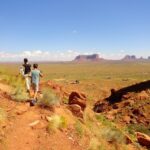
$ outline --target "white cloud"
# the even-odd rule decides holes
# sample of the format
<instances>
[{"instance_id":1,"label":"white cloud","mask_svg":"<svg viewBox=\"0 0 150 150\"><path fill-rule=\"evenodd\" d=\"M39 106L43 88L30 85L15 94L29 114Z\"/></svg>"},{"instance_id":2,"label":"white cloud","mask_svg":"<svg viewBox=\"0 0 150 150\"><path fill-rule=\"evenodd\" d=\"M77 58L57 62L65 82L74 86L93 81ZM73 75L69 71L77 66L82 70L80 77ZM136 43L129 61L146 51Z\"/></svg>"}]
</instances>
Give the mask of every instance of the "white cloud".
<instances>
[{"instance_id":1,"label":"white cloud","mask_svg":"<svg viewBox=\"0 0 150 150\"><path fill-rule=\"evenodd\" d=\"M80 54L79 52L73 50L63 51L65 52L58 51L52 52L37 50L32 51L27 50L17 53L11 53L0 51L0 55L1 61L20 61L27 57L28 58L32 61L66 61L73 60L76 56Z\"/></svg>"},{"instance_id":2,"label":"white cloud","mask_svg":"<svg viewBox=\"0 0 150 150\"><path fill-rule=\"evenodd\" d=\"M49 51L35 50L29 51L31 50L24 50L24 51L16 53L7 52L3 51L0 51L0 61L21 61L24 59L22 58L27 58L31 61L68 61L72 60L78 55L87 55L97 53L101 58L110 59L114 60L123 58L126 54L124 50L117 51L119 52L117 53L103 53L99 50L86 51L82 52L75 50L59 51ZM148 57L150 54L149 55L145 55Z\"/></svg>"}]
</instances>

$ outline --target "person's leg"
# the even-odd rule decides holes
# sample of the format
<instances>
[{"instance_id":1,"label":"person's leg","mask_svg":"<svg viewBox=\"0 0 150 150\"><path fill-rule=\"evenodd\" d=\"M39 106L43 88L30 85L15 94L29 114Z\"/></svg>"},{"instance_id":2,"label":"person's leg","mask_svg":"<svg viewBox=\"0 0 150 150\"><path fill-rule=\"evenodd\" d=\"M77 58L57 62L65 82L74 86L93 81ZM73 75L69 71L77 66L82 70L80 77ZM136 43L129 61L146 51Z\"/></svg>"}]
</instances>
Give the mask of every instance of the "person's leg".
<instances>
[{"instance_id":1,"label":"person's leg","mask_svg":"<svg viewBox=\"0 0 150 150\"><path fill-rule=\"evenodd\" d=\"M39 92L35 91L34 94L34 99L37 99L37 93Z\"/></svg>"},{"instance_id":2,"label":"person's leg","mask_svg":"<svg viewBox=\"0 0 150 150\"><path fill-rule=\"evenodd\" d=\"M27 91L30 91L30 78L27 76L25 76L26 84Z\"/></svg>"},{"instance_id":3,"label":"person's leg","mask_svg":"<svg viewBox=\"0 0 150 150\"><path fill-rule=\"evenodd\" d=\"M37 99L38 89L39 91L39 85L37 84L35 84L34 91L34 99Z\"/></svg>"}]
</instances>

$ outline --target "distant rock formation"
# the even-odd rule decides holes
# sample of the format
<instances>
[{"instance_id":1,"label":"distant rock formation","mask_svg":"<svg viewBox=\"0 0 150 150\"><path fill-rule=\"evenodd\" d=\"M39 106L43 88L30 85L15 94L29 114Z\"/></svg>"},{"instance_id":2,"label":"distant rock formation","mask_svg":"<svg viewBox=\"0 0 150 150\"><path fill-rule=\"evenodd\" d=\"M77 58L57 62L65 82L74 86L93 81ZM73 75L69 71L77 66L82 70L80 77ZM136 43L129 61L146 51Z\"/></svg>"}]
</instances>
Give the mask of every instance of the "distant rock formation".
<instances>
[{"instance_id":1,"label":"distant rock formation","mask_svg":"<svg viewBox=\"0 0 150 150\"><path fill-rule=\"evenodd\" d=\"M128 61L132 61L137 60L137 59L135 55L127 55L121 60Z\"/></svg>"},{"instance_id":2,"label":"distant rock formation","mask_svg":"<svg viewBox=\"0 0 150 150\"><path fill-rule=\"evenodd\" d=\"M101 58L100 58L98 54L94 54L90 55L79 55L73 60L76 61L82 61L80 62L85 61L98 61L103 59Z\"/></svg>"},{"instance_id":3,"label":"distant rock formation","mask_svg":"<svg viewBox=\"0 0 150 150\"><path fill-rule=\"evenodd\" d=\"M150 60L150 56L149 55L148 60Z\"/></svg>"}]
</instances>

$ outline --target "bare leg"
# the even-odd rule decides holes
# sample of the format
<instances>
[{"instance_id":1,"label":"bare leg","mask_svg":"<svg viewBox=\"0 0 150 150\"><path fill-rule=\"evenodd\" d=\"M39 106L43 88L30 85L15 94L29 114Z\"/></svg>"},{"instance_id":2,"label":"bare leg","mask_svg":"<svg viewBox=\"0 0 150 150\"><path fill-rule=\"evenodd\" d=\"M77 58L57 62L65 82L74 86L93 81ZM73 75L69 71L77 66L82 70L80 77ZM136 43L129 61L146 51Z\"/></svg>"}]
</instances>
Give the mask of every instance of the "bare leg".
<instances>
[{"instance_id":1,"label":"bare leg","mask_svg":"<svg viewBox=\"0 0 150 150\"><path fill-rule=\"evenodd\" d=\"M27 91L30 91L30 79L27 75L25 78Z\"/></svg>"},{"instance_id":2,"label":"bare leg","mask_svg":"<svg viewBox=\"0 0 150 150\"><path fill-rule=\"evenodd\" d=\"M38 98L37 97L37 93L39 92L35 91L34 94L34 99Z\"/></svg>"}]
</instances>

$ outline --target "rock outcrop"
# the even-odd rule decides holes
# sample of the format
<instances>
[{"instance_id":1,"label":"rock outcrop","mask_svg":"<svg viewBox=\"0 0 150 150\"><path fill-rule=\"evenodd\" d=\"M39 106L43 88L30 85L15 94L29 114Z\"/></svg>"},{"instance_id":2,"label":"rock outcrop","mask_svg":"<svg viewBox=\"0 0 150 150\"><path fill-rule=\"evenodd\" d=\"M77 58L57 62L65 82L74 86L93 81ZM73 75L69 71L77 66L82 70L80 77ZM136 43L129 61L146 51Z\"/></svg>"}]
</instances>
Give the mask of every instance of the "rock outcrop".
<instances>
[{"instance_id":1,"label":"rock outcrop","mask_svg":"<svg viewBox=\"0 0 150 150\"><path fill-rule=\"evenodd\" d=\"M68 105L69 103L69 108L72 112L72 113L76 115L76 116L83 117L83 111L85 110L86 106L86 97L83 93L75 92L76 91L72 92L69 96L69 101Z\"/></svg>"},{"instance_id":2,"label":"rock outcrop","mask_svg":"<svg viewBox=\"0 0 150 150\"><path fill-rule=\"evenodd\" d=\"M150 136L147 135L143 133L137 132L136 133L137 139L139 143L143 146L145 146L149 148L150 148Z\"/></svg>"},{"instance_id":3,"label":"rock outcrop","mask_svg":"<svg viewBox=\"0 0 150 150\"><path fill-rule=\"evenodd\" d=\"M128 61L132 61L137 60L137 59L135 55L127 55L121 60Z\"/></svg>"},{"instance_id":4,"label":"rock outcrop","mask_svg":"<svg viewBox=\"0 0 150 150\"><path fill-rule=\"evenodd\" d=\"M93 54L91 55L78 55L75 59L74 61L84 62L85 61L98 61L103 59L101 58L100 58L98 54Z\"/></svg>"}]
</instances>

